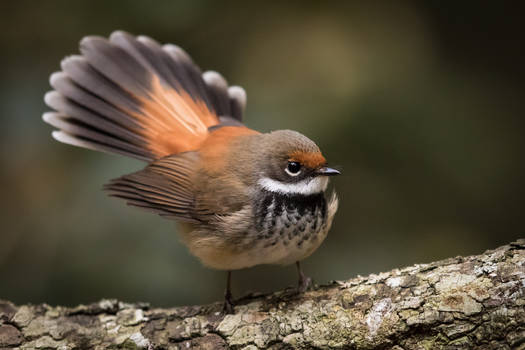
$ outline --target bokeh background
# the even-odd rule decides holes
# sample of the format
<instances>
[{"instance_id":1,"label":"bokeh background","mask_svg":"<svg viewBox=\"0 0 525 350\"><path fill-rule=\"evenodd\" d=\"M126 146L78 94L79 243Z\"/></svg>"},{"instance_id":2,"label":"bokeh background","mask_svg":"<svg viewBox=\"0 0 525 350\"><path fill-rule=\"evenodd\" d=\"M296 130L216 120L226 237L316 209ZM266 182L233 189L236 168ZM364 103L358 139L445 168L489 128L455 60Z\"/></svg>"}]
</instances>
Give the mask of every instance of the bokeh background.
<instances>
[{"instance_id":1,"label":"bokeh background","mask_svg":"<svg viewBox=\"0 0 525 350\"><path fill-rule=\"evenodd\" d=\"M399 1L394 2L234 1L28 1L3 1L0 7L0 222L0 297L19 303L77 304L109 297L130 301L147 301L157 306L205 303L222 299L225 273L204 268L178 241L174 222L126 206L119 200L108 198L100 189L109 179L140 169L142 162L80 149L53 142L50 127L41 121L49 75L58 69L62 57L78 52L78 41L86 34L108 35L118 28L183 46L203 69L219 70L231 83L244 86L248 92L247 125L262 131L287 128L300 131L318 142L331 164L342 169L344 174L333 181L342 202L333 229L322 247L303 264L318 284L458 255L476 254L525 236L525 146L524 85L525 78L523 20L519 2ZM270 291L296 284L295 267L264 266L234 273L233 288L237 296L250 291Z\"/></svg>"}]
</instances>

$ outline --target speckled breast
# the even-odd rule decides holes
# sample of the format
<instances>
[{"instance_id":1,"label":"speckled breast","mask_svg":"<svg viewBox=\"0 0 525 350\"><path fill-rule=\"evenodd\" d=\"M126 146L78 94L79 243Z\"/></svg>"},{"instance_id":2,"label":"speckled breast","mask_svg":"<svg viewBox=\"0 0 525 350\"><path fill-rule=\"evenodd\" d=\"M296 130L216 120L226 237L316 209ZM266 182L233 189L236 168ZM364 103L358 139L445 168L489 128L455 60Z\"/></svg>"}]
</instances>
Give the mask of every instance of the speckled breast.
<instances>
[{"instance_id":1,"label":"speckled breast","mask_svg":"<svg viewBox=\"0 0 525 350\"><path fill-rule=\"evenodd\" d=\"M255 226L258 233L258 238L264 242L263 246L265 248L277 245L294 245L295 249L306 248L311 242L316 240L318 233L326 230L327 212L327 206L325 197L323 193L309 195L293 194L284 194L267 191L262 191L254 209Z\"/></svg>"}]
</instances>

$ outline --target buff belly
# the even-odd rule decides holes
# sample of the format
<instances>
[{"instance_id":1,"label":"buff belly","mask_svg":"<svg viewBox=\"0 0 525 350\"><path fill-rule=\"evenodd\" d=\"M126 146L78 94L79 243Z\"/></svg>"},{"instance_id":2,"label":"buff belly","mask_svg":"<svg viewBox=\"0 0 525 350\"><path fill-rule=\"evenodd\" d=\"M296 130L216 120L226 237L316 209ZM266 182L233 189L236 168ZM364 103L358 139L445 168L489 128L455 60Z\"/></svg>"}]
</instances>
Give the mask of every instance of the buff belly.
<instances>
[{"instance_id":1,"label":"buff belly","mask_svg":"<svg viewBox=\"0 0 525 350\"><path fill-rule=\"evenodd\" d=\"M324 206L312 205L308 211L282 203L277 200L266 201L265 213L261 221L246 220L253 208L248 208L222 220L214 231L204 228L186 227L181 236L182 240L188 247L191 253L200 259L204 265L215 269L226 270L235 270L263 264L291 264L304 259L313 253L325 239L331 226L334 215L337 209L338 201L335 193Z\"/></svg>"}]
</instances>

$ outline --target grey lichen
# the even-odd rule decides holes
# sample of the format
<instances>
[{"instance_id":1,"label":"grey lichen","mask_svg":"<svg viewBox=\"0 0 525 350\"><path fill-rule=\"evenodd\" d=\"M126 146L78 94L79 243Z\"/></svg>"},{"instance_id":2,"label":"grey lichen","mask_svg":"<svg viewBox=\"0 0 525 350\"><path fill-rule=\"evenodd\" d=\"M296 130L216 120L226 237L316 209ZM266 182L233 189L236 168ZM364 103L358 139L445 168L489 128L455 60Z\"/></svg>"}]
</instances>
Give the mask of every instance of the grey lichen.
<instances>
[{"instance_id":1,"label":"grey lichen","mask_svg":"<svg viewBox=\"0 0 525 350\"><path fill-rule=\"evenodd\" d=\"M70 308L33 305L16 306L6 301L0 301L0 348L33 349L216 349L234 348L247 350L276 348L361 349L498 349L525 348L525 240L521 240L481 255L413 266L322 286L301 295L286 291L244 298L233 315L221 315L219 303L213 305L164 309L151 308L145 304L127 304L112 300L104 300L97 303Z\"/></svg>"}]
</instances>

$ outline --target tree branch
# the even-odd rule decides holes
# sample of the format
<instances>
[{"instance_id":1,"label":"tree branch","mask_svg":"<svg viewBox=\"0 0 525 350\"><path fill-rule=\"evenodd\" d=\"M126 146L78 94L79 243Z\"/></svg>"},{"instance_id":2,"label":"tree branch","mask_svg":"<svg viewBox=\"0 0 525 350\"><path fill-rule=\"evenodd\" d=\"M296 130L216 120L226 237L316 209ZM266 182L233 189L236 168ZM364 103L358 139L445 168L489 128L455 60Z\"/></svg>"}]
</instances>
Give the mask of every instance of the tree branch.
<instances>
[{"instance_id":1,"label":"tree branch","mask_svg":"<svg viewBox=\"0 0 525 350\"><path fill-rule=\"evenodd\" d=\"M309 348L384 349L525 349L525 239L476 256L451 258L443 261L418 265L330 284L300 295L285 291L264 295L246 297L238 302L235 315L220 315L221 304L163 309L149 307L145 304L128 304L112 300L103 300L97 303L69 308L44 305L30 305L16 306L7 301L0 301L0 348L41 349L78 349L135 348L158 349L187 348L218 349L222 348L255 349Z\"/></svg>"}]
</instances>

